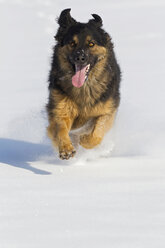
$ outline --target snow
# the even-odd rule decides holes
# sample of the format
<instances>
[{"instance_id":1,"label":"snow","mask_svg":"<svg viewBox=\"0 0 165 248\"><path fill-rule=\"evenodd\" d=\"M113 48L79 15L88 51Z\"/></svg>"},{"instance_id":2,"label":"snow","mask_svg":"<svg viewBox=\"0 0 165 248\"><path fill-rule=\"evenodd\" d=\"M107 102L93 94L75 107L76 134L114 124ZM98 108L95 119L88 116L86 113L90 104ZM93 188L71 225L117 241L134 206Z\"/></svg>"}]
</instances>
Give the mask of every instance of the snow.
<instances>
[{"instance_id":1,"label":"snow","mask_svg":"<svg viewBox=\"0 0 165 248\"><path fill-rule=\"evenodd\" d=\"M13 248L78 247L149 248L164 248L165 238L165 200L164 196L165 186L165 128L164 95L165 89L164 80L165 76L164 47L165 38L164 27L165 18L164 14L165 4L162 0L105 1L49 0L0 0L0 27L1 31L0 62L0 112L1 116L0 127L0 248ZM106 136L101 146L89 151L79 148L75 158L69 161L60 161L46 136L47 120L45 110L48 95L47 86L47 80L51 57L51 50L54 43L53 37L57 28L55 21L62 9L69 7L73 8L71 13L75 19L85 22L95 13L100 14L104 22L104 28L112 35L118 60L121 66L123 77L121 87L121 103L113 129Z\"/></svg>"}]
</instances>

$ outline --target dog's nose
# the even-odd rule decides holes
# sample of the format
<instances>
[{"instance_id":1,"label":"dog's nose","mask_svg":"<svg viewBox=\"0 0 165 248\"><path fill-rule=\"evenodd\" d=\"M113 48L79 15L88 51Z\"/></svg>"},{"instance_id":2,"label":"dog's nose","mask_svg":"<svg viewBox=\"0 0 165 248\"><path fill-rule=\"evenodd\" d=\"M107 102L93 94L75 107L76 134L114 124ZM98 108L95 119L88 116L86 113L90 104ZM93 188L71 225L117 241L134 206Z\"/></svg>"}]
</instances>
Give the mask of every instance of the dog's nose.
<instances>
[{"instance_id":1,"label":"dog's nose","mask_svg":"<svg viewBox=\"0 0 165 248\"><path fill-rule=\"evenodd\" d=\"M85 50L79 50L75 52L75 54L74 59L75 63L79 63L82 64L86 62L87 57L84 51Z\"/></svg>"}]
</instances>

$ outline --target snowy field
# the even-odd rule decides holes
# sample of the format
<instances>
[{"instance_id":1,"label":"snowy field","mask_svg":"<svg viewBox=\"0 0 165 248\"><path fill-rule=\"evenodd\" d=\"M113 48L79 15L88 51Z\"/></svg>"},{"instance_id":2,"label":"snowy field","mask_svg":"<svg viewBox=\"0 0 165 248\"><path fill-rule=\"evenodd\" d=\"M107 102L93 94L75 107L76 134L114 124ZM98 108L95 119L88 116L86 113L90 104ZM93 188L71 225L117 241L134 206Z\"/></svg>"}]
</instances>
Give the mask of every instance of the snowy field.
<instances>
[{"instance_id":1,"label":"snowy field","mask_svg":"<svg viewBox=\"0 0 165 248\"><path fill-rule=\"evenodd\" d=\"M165 0L104 0L100 1L56 0L0 0L0 138L0 248L93 248L165 248L165 238L165 95L165 33L164 29L165 17ZM104 27L112 36L118 61L122 69L121 102L116 121L112 130L108 133L100 147L89 151L79 148L75 158L67 162L59 160L46 136L47 121L45 111L48 96L47 85L47 79L50 66L52 47L54 43L53 37L57 28L55 20L62 9L72 7L71 15L79 21L84 22L91 18L91 14L96 13L103 17Z\"/></svg>"}]
</instances>

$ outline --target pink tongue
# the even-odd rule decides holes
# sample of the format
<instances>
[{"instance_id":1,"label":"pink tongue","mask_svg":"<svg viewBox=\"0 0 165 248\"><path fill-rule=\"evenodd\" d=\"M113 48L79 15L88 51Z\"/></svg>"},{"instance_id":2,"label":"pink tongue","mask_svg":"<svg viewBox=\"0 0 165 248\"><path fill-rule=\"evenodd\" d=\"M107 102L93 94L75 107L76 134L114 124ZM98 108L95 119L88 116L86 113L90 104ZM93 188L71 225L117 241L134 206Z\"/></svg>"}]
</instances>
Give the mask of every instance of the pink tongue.
<instances>
[{"instance_id":1,"label":"pink tongue","mask_svg":"<svg viewBox=\"0 0 165 248\"><path fill-rule=\"evenodd\" d=\"M74 76L72 78L72 82L73 86L77 87L78 88L79 88L84 84L85 80L86 72L85 74L86 70L86 69L88 65L84 67L78 66L80 65L75 65L76 72Z\"/></svg>"}]
</instances>

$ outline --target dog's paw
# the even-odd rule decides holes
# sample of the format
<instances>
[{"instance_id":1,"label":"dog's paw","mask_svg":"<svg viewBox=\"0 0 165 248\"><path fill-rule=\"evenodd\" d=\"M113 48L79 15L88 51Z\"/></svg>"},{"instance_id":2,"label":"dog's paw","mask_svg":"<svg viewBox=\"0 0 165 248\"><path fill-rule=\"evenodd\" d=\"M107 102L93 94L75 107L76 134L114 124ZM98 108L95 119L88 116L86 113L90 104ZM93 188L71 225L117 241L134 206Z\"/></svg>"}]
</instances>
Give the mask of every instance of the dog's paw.
<instances>
[{"instance_id":1,"label":"dog's paw","mask_svg":"<svg viewBox=\"0 0 165 248\"><path fill-rule=\"evenodd\" d=\"M60 148L59 153L59 155L60 159L65 160L67 160L75 155L76 151L72 145L70 144L71 145L66 145Z\"/></svg>"},{"instance_id":2,"label":"dog's paw","mask_svg":"<svg viewBox=\"0 0 165 248\"><path fill-rule=\"evenodd\" d=\"M80 140L79 144L85 148L87 149L91 149L100 144L102 139L101 137L97 137L92 135L93 134L86 134L81 136L80 135Z\"/></svg>"}]
</instances>

